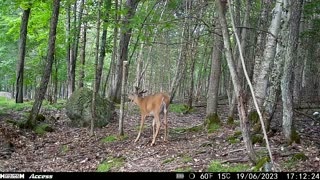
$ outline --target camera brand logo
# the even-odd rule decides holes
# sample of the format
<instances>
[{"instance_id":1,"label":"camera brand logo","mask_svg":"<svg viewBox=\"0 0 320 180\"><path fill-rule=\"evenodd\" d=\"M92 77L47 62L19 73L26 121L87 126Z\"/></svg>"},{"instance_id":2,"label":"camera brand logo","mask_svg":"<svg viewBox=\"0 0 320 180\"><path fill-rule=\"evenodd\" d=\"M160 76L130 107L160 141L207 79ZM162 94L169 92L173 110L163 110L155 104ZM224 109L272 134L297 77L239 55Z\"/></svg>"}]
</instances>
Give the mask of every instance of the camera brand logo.
<instances>
[{"instance_id":1,"label":"camera brand logo","mask_svg":"<svg viewBox=\"0 0 320 180\"><path fill-rule=\"evenodd\" d=\"M24 179L25 177L25 175L24 174L16 173L4 173L0 174L0 179Z\"/></svg>"}]
</instances>

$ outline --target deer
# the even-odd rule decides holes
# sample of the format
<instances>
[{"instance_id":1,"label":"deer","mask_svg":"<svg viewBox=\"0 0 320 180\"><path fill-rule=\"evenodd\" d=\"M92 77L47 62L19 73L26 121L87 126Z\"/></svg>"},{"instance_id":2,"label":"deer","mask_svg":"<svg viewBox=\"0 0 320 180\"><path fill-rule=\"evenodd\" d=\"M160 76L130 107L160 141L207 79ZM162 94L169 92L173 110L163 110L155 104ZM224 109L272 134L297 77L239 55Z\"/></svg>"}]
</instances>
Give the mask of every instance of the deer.
<instances>
[{"instance_id":1,"label":"deer","mask_svg":"<svg viewBox=\"0 0 320 180\"><path fill-rule=\"evenodd\" d=\"M146 96L141 96L148 91L145 90L139 91L139 87L135 87L135 92L128 95L128 99L129 99L139 106L140 110L141 119L139 131L137 136L134 142L136 143L139 140L145 120L147 116L152 116L154 117L152 125L153 129L153 136L151 144L152 147L154 145L159 132L161 123L160 120L160 116L163 112L163 116L165 128L164 137L164 141L167 141L168 129L167 116L168 110L170 103L170 99L169 95L163 92L161 92Z\"/></svg>"}]
</instances>

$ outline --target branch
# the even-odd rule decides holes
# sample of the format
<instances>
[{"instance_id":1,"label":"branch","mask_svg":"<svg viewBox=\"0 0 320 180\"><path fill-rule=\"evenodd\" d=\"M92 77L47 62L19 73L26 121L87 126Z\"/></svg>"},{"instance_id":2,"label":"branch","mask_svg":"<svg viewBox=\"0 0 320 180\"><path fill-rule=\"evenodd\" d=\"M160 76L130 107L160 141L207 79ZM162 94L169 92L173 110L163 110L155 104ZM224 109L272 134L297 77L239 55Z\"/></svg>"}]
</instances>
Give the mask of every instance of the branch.
<instances>
[{"instance_id":1,"label":"branch","mask_svg":"<svg viewBox=\"0 0 320 180\"><path fill-rule=\"evenodd\" d=\"M274 37L276 40L277 38L277 36L276 36L270 32L268 31L263 30L256 28L252 27L238 26L235 28L243 28L253 30L259 31L270 35Z\"/></svg>"},{"instance_id":2,"label":"branch","mask_svg":"<svg viewBox=\"0 0 320 180\"><path fill-rule=\"evenodd\" d=\"M303 115L315 121L318 121L316 119L309 115L295 109L294 108L294 112L299 113L297 114Z\"/></svg>"}]
</instances>

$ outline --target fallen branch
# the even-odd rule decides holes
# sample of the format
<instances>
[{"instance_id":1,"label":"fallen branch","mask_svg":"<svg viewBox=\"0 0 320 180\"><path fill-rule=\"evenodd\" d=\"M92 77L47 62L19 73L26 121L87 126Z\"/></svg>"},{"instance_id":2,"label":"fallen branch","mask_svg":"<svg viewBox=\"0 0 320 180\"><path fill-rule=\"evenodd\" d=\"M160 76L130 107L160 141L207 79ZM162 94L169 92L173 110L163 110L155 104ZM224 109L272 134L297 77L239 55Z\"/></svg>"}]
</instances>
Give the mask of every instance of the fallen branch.
<instances>
[{"instance_id":1,"label":"fallen branch","mask_svg":"<svg viewBox=\"0 0 320 180\"><path fill-rule=\"evenodd\" d=\"M294 112L299 113L297 114L303 115L315 121L318 121L316 119L309 115L295 109L294 108Z\"/></svg>"},{"instance_id":2,"label":"fallen branch","mask_svg":"<svg viewBox=\"0 0 320 180\"><path fill-rule=\"evenodd\" d=\"M242 149L238 149L226 152L227 153L222 154L222 156L225 156L231 153L232 153L245 150L247 149L243 148Z\"/></svg>"}]
</instances>

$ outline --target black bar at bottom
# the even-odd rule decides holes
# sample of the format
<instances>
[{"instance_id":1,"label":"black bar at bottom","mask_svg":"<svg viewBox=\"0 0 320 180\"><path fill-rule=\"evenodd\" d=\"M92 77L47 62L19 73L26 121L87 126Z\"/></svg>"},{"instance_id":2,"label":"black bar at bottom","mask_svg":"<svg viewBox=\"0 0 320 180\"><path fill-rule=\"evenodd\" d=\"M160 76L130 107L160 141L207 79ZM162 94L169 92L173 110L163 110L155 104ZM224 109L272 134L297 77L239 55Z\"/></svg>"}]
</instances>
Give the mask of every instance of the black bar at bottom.
<instances>
[{"instance_id":1,"label":"black bar at bottom","mask_svg":"<svg viewBox=\"0 0 320 180\"><path fill-rule=\"evenodd\" d=\"M183 180L206 180L217 179L221 180L234 179L238 180L265 179L283 179L287 180L302 179L309 179L320 180L320 172L0 172L0 179L61 179L66 178L70 179L77 178L75 179L85 178L90 180L99 179L119 179L119 180L124 178L129 179L159 179L170 180L168 179Z\"/></svg>"}]
</instances>

